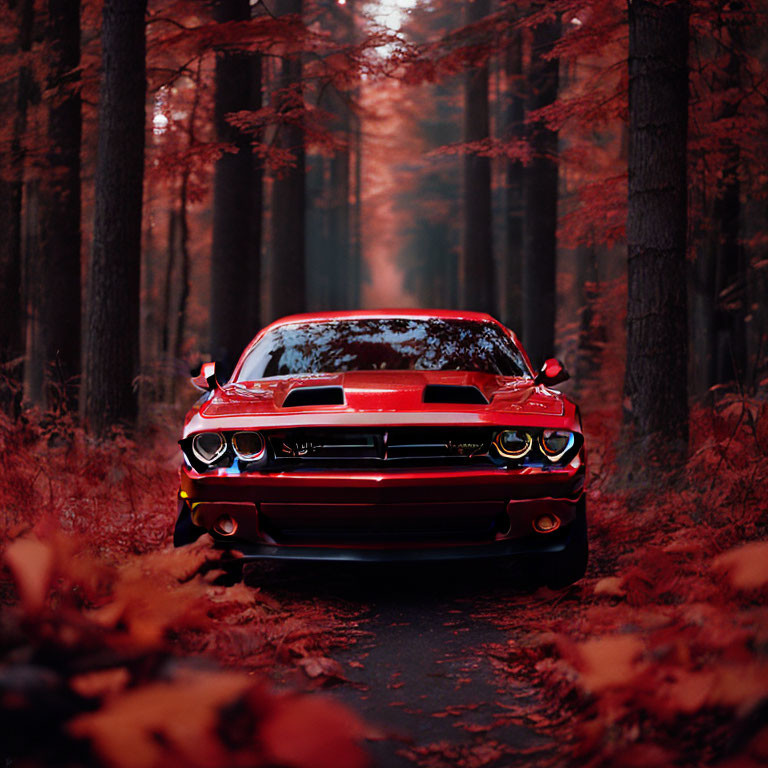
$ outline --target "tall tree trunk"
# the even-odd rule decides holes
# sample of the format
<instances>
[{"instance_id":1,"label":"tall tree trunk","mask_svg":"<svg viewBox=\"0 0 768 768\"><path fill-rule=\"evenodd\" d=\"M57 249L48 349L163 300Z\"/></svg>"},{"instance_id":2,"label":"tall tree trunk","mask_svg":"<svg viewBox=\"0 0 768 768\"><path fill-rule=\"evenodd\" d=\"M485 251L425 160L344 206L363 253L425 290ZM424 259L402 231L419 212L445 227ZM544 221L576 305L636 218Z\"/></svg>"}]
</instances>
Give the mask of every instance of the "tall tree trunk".
<instances>
[{"instance_id":1,"label":"tall tree trunk","mask_svg":"<svg viewBox=\"0 0 768 768\"><path fill-rule=\"evenodd\" d=\"M133 383L138 367L140 308L140 265L143 167L145 138L145 26L146 0L104 0L102 29L103 71L100 97L98 153L95 179L93 243L88 273L86 348L84 375L84 415L89 427L95 434L104 435L112 425L133 421L136 414L136 400Z\"/></svg>"},{"instance_id":2,"label":"tall tree trunk","mask_svg":"<svg viewBox=\"0 0 768 768\"><path fill-rule=\"evenodd\" d=\"M249 320L250 329L253 335L260 329L262 322L262 256L264 193L263 187L264 175L264 164L262 159L254 158L252 165L251 192L251 218L250 235L251 239L249 251L250 261L248 294ZM262 55L252 54L250 59L251 73L250 107L253 111L263 107L263 79L264 69ZM257 138L262 139L261 134Z\"/></svg>"},{"instance_id":3,"label":"tall tree trunk","mask_svg":"<svg viewBox=\"0 0 768 768\"><path fill-rule=\"evenodd\" d=\"M625 394L632 406L628 418L647 450L652 448L651 436L662 437L654 442L660 450L684 456L688 434L687 383L687 324L686 265L687 209L686 165L688 104L688 4L682 0L664 3L659 0L632 0L629 4L629 190L627 227L628 263L627 357Z\"/></svg>"},{"instance_id":4,"label":"tall tree trunk","mask_svg":"<svg viewBox=\"0 0 768 768\"><path fill-rule=\"evenodd\" d=\"M466 153L463 158L464 216L461 280L464 293L464 305L467 309L492 313L496 311L492 229L491 172L491 162L489 157L482 157L475 153ZM465 100L463 138L464 142L477 142L487 139L490 135L488 90L489 86L488 59L484 59L465 74ZM490 0L467 0L465 7L467 24L478 22L490 13Z\"/></svg>"},{"instance_id":5,"label":"tall tree trunk","mask_svg":"<svg viewBox=\"0 0 768 768\"><path fill-rule=\"evenodd\" d=\"M535 367L554 352L555 339L558 184L558 134L540 122L532 126L530 136L533 158L525 171L525 227L522 275L523 303L523 336L526 348ZM560 21L559 17L541 24L533 31L532 45L527 94L527 109L529 113L551 104L557 99L559 83L559 63L557 59L546 59L560 35Z\"/></svg>"},{"instance_id":6,"label":"tall tree trunk","mask_svg":"<svg viewBox=\"0 0 768 768\"><path fill-rule=\"evenodd\" d=\"M351 226L352 230L351 263L350 273L348 277L349 287L349 303L351 307L356 308L360 307L361 285L363 278L363 245L362 222L362 199L363 153L362 118L358 115L354 115L354 197L351 214L352 222Z\"/></svg>"},{"instance_id":7,"label":"tall tree trunk","mask_svg":"<svg viewBox=\"0 0 768 768\"><path fill-rule=\"evenodd\" d=\"M715 289L715 347L716 352L715 383L734 381L743 382L747 369L747 321L748 309L747 280L748 262L745 248L740 241L741 189L739 174L741 160L739 144L728 135L724 141L725 159L722 178L717 188L713 211L716 227L715 237L717 258ZM740 57L743 46L741 31L736 24L726 23L729 39L724 47L727 60L720 86L723 92L740 94L726 100L721 109L719 117L723 120L732 120L738 113L742 82Z\"/></svg>"},{"instance_id":8,"label":"tall tree trunk","mask_svg":"<svg viewBox=\"0 0 768 768\"><path fill-rule=\"evenodd\" d=\"M271 314L274 318L306 310L305 215L305 151L302 125L293 119L279 126L276 143L279 148L290 150L294 157L294 164L280 173L273 183L272 214ZM300 52L283 58L280 66L281 70L274 99L275 107L283 113L299 107L303 98L302 78L303 70ZM303 0L275 0L276 15L303 14Z\"/></svg>"},{"instance_id":9,"label":"tall tree trunk","mask_svg":"<svg viewBox=\"0 0 768 768\"><path fill-rule=\"evenodd\" d=\"M48 0L46 34L48 45L48 90L53 94L48 97L48 146L46 172L40 184L40 255L39 272L40 288L39 329L42 337L38 346L42 359L29 362L44 367L49 384L42 393L42 403L51 409L60 397L67 408L77 405L77 380L80 370L81 322L80 235L81 197L80 188L81 99L77 85L80 56L80 4L74 0Z\"/></svg>"},{"instance_id":10,"label":"tall tree trunk","mask_svg":"<svg viewBox=\"0 0 768 768\"><path fill-rule=\"evenodd\" d=\"M506 227L504 308L501 317L507 325L519 332L522 330L522 270L524 226L524 169L521 162L509 159L506 170ZM505 56L506 83L508 92L505 118L507 139L521 138L523 134L525 100L524 96L522 36L519 30L514 30L511 34Z\"/></svg>"},{"instance_id":11,"label":"tall tree trunk","mask_svg":"<svg viewBox=\"0 0 768 768\"><path fill-rule=\"evenodd\" d=\"M328 89L328 109L335 116L331 128L345 144L331 156L328 197L330 202L329 242L332 261L331 309L352 309L355 304L350 286L350 273L355 273L352 261L352 243L350 198L353 143L353 117L351 104L352 92L347 89L341 90L335 86ZM354 40L354 0L349 0L345 5L332 4L333 39L342 44L351 45Z\"/></svg>"},{"instance_id":12,"label":"tall tree trunk","mask_svg":"<svg viewBox=\"0 0 768 768\"><path fill-rule=\"evenodd\" d=\"M24 349L24 315L22 303L22 210L24 153L23 139L26 128L27 104L31 97L32 79L29 67L25 60L15 78L4 79L0 84L0 108L5 115L12 116L13 122L12 136L8 153L3 157L0 169L0 262L0 363L20 357ZM23 55L31 50L34 19L34 0L22 0L18 10L19 34L13 48Z\"/></svg>"},{"instance_id":13,"label":"tall tree trunk","mask_svg":"<svg viewBox=\"0 0 768 768\"><path fill-rule=\"evenodd\" d=\"M173 342L171 334L173 325L173 293L177 256L179 252L179 212L176 206L172 204L168 211L167 242L167 255L163 283L163 291L161 313L161 345L160 349L162 365L160 381L160 400L170 402L172 398L173 363L171 350Z\"/></svg>"},{"instance_id":14,"label":"tall tree trunk","mask_svg":"<svg viewBox=\"0 0 768 768\"><path fill-rule=\"evenodd\" d=\"M727 159L723 174L723 181L715 202L714 213L717 223L717 266L715 299L716 305L716 359L715 382L744 381L747 367L747 340L746 336L747 294L747 263L746 252L739 240L741 207L739 174L740 154L739 148L733 141L727 140Z\"/></svg>"},{"instance_id":15,"label":"tall tree trunk","mask_svg":"<svg viewBox=\"0 0 768 768\"><path fill-rule=\"evenodd\" d=\"M255 298L249 295L251 260L251 231L253 191L253 162L250 137L227 122L227 114L251 108L251 80L250 53L220 48L216 54L215 87L215 119L217 139L233 146L236 150L222 153L215 165L214 193L213 250L211 268L211 285L210 346L213 355L229 372L246 344L255 333L245 308ZM217 22L247 21L251 16L249 0L218 0L214 6L214 15Z\"/></svg>"},{"instance_id":16,"label":"tall tree trunk","mask_svg":"<svg viewBox=\"0 0 768 768\"><path fill-rule=\"evenodd\" d=\"M576 279L579 296L579 324L578 347L575 371L575 380L579 391L584 392L588 383L600 375L602 353L607 339L606 331L601 321L598 325L596 314L596 305L600 295L598 259L594 242L579 245L576 254L577 270Z\"/></svg>"}]
</instances>

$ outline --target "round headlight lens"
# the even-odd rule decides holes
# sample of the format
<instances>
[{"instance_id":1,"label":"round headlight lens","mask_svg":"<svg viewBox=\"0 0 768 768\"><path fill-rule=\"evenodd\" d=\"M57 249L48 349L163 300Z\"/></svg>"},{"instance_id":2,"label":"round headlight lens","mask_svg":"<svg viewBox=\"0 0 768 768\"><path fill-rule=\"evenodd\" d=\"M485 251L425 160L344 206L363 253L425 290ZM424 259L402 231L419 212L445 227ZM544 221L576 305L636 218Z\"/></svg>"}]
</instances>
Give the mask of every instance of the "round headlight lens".
<instances>
[{"instance_id":1,"label":"round headlight lens","mask_svg":"<svg viewBox=\"0 0 768 768\"><path fill-rule=\"evenodd\" d=\"M508 458L518 459L523 457L530 452L532 445L532 438L530 433L520 430L505 430L496 436L496 447L501 455Z\"/></svg>"},{"instance_id":2,"label":"round headlight lens","mask_svg":"<svg viewBox=\"0 0 768 768\"><path fill-rule=\"evenodd\" d=\"M252 461L259 458L263 455L265 448L264 440L262 436L259 432L251 431L243 431L235 434L232 439L233 448L238 458L248 461Z\"/></svg>"},{"instance_id":3,"label":"round headlight lens","mask_svg":"<svg viewBox=\"0 0 768 768\"><path fill-rule=\"evenodd\" d=\"M202 462L206 464L212 464L218 460L226 451L226 442L222 434L215 432L208 432L196 434L192 441L192 451L197 458Z\"/></svg>"},{"instance_id":4,"label":"round headlight lens","mask_svg":"<svg viewBox=\"0 0 768 768\"><path fill-rule=\"evenodd\" d=\"M573 432L563 430L544 430L541 435L540 444L543 452L550 461L556 461L562 457L573 445L575 440Z\"/></svg>"}]
</instances>

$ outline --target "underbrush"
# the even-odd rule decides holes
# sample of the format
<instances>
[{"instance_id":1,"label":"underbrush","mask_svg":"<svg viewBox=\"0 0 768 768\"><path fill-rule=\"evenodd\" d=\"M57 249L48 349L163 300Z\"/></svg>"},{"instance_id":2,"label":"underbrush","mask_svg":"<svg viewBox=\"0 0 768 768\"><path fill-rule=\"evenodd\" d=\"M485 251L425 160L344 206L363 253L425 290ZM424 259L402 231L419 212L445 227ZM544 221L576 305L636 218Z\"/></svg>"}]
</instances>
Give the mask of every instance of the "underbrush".
<instances>
[{"instance_id":1,"label":"underbrush","mask_svg":"<svg viewBox=\"0 0 768 768\"><path fill-rule=\"evenodd\" d=\"M768 427L768 403L729 396L715 408L696 408L692 415L693 451L685 469L671 476L660 471L656 483L621 488L598 456L599 471L589 490L591 560L588 577L563 594L542 590L533 597L521 596L512 615L485 615L499 626L520 631L521 624L529 630L526 642L491 649L496 665L513 680L523 678L544 692L544 711L533 724L561 744L556 756L541 763L598 766L716 766L742 768L765 765L768 760ZM609 415L596 412L586 420L586 429L605 430Z\"/></svg>"},{"instance_id":2,"label":"underbrush","mask_svg":"<svg viewBox=\"0 0 768 768\"><path fill-rule=\"evenodd\" d=\"M268 676L280 667L296 670L319 687L341 675L340 666L326 655L332 647L354 639L354 616L326 615L313 605L292 605L289 611L256 588L216 586L219 564L207 538L178 551L169 544L175 513L177 446L157 435L131 441L120 435L105 443L92 442L71 421L0 421L2 557L0 643L0 756L10 765L104 765L131 768L170 766L294 766L298 768L357 768L368 763L361 739L374 735L354 714L324 697L275 692Z\"/></svg>"}]
</instances>

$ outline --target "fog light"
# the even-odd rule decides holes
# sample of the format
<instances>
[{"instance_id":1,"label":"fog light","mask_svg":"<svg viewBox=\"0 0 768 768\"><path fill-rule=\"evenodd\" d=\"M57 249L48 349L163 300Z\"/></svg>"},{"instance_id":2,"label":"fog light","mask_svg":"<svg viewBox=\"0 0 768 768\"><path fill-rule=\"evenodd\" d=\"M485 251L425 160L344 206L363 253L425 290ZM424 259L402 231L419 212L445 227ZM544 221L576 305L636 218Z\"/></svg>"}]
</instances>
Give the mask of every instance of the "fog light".
<instances>
[{"instance_id":1,"label":"fog light","mask_svg":"<svg viewBox=\"0 0 768 768\"><path fill-rule=\"evenodd\" d=\"M230 515L221 515L216 521L214 525L214 531L223 536L231 536L235 534L238 526L236 521Z\"/></svg>"},{"instance_id":2,"label":"fog light","mask_svg":"<svg viewBox=\"0 0 768 768\"><path fill-rule=\"evenodd\" d=\"M544 514L535 519L533 523L533 526L536 531L540 533L549 533L557 530L560 526L560 520L556 515Z\"/></svg>"}]
</instances>

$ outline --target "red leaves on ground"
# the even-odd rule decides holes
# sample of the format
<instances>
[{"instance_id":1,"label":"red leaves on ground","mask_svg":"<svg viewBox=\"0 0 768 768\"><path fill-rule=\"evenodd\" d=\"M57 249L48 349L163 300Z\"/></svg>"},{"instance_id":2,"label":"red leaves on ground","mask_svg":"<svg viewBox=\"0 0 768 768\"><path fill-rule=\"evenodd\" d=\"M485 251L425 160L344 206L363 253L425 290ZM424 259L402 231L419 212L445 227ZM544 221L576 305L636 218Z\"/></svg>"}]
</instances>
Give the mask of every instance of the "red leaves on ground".
<instances>
[{"instance_id":1,"label":"red leaves on ground","mask_svg":"<svg viewBox=\"0 0 768 768\"><path fill-rule=\"evenodd\" d=\"M372 734L346 709L319 696L275 695L261 679L243 672L218 671L212 655L227 661L247 638L248 653L233 659L238 666L270 668L281 658L304 669L307 675L322 682L343 677L341 666L323 653L333 644L333 622L307 609L305 616L288 617L278 602L243 584L229 589L212 585L216 556L207 537L182 550L162 549L145 555L125 555L112 563L99 554L102 529L73 536L58 531L52 516L45 516L25 535L7 543L2 556L13 582L3 584L7 602L14 591L17 604L5 610L0 632L0 702L5 716L0 721L0 742L4 758L24 757L26 764L94 763L121 768L152 768L161 766L280 765L295 768L356 768L368 763L359 741ZM195 665L182 657L196 651L205 653ZM86 742L96 759L86 759L81 753ZM244 629L235 642L226 632L240 629Z\"/></svg>"},{"instance_id":2,"label":"red leaves on ground","mask_svg":"<svg viewBox=\"0 0 768 768\"><path fill-rule=\"evenodd\" d=\"M746 543L716 557L712 564L715 569L720 569L726 572L733 587L744 591L763 589L768 583L768 541Z\"/></svg>"}]
</instances>

